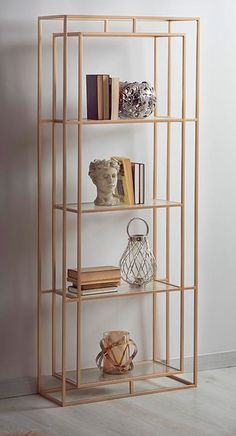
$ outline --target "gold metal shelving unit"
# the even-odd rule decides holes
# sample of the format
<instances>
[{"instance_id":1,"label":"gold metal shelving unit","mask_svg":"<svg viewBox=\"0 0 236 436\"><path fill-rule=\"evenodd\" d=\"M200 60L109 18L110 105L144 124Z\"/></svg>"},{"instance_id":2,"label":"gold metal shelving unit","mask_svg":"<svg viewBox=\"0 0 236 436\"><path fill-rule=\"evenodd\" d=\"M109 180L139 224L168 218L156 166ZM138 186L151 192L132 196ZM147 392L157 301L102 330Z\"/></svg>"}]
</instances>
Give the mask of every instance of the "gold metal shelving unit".
<instances>
[{"instance_id":1,"label":"gold metal shelving unit","mask_svg":"<svg viewBox=\"0 0 236 436\"><path fill-rule=\"evenodd\" d=\"M199 18L191 17L186 18L142 16L80 16L61 15L57 16L43 16L38 18L38 392L43 396L63 406L159 392L190 388L197 386L197 340L198 268L198 153L199 131ZM161 118L156 111L153 117L145 119L91 120L84 119L82 114L83 76L83 41L87 38L101 38L148 38L153 40L154 68L154 85L157 90L158 77L157 54L159 38L167 38L168 44L167 67L167 115ZM127 284L122 284L116 293L85 296L81 295L80 273L81 269L81 248L82 214L111 213L150 209L153 214L153 252L157 255L157 226L158 210L166 209L166 270L165 279L152 282L142 289L130 289ZM90 203L82 203L82 155L83 125L109 124L153 124L153 197L143 205L121 205L114 207L97 207ZM115 305L117 298L137 296L143 297L147 295L152 295L153 312L152 327L153 360L149 361L136 362L132 372L121 375L102 375L97 368L81 369L81 314L83 303L92 300L96 305L96 300L113 299ZM194 124L195 145L194 150L194 283L190 286L185 286L185 172L186 123ZM43 209L42 166L43 132L46 125L51 126L52 185L51 206L51 242L52 273L50 290L42 288L43 230ZM177 22L191 22L195 30L195 118L188 118L186 114L186 33L172 33L172 25ZM59 22L62 28L61 32L52 32L51 38L52 46L52 109L50 118L44 118L42 108L42 82L43 54L42 25L48 21L52 23ZM67 218L70 213L76 214L77 228L77 248L78 296L73 297L67 295ZM67 129L70 124L77 125L78 141L78 169L77 204L67 203ZM181 202L172 202L170 196L170 161L171 125L178 122L181 126ZM182 43L182 113L180 118L171 117L172 38L179 38ZM68 74L68 38L76 38L78 45L78 115L76 119L68 119L68 100L67 96ZM179 284L169 284L170 270L170 208L179 208L181 217L180 232L180 261L181 267ZM184 306L186 292L193 292L193 360L192 381L184 377L184 327L185 323ZM171 367L170 350L170 297L171 293L178 293L180 297L180 352L179 367ZM157 199L157 163L158 127L159 123L166 123L167 129L166 156L166 199ZM43 298L50 298L51 312L51 376L45 377L42 370L43 355L44 325ZM77 326L75 333L76 337L76 368L72 371L67 371L67 304L76 306ZM164 361L157 358L157 296L164 293L166 297L166 357ZM63 170L62 175L62 204L56 204L56 127L59 123L62 127ZM57 68L58 40L62 41L63 75L63 117L57 120ZM56 289L56 244L57 240L56 225L56 214L61 214L62 222L62 282L61 289ZM56 301L61 300L61 366L57 369L56 348ZM100 32L70 32L70 22L101 22L104 30ZM141 22L166 22L166 33L138 32L138 27ZM130 23L130 32L109 32L109 24L115 21ZM141 382L163 379L167 382L151 385L137 386Z\"/></svg>"}]
</instances>

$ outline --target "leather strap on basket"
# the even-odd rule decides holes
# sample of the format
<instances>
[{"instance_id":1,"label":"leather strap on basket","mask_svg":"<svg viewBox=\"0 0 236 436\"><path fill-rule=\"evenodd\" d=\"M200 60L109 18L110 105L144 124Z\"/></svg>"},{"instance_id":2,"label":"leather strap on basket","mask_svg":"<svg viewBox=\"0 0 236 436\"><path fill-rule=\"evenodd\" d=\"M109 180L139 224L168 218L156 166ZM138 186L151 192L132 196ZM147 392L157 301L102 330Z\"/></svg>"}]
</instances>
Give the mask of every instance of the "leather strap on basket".
<instances>
[{"instance_id":1,"label":"leather strap on basket","mask_svg":"<svg viewBox=\"0 0 236 436\"><path fill-rule=\"evenodd\" d=\"M130 339L126 342L126 346L124 350L123 354L119 363L118 363L111 357L109 352L113 353L112 352L112 349L117 346L122 345L123 345L123 338L118 341L115 342L108 346L104 346L103 340L100 341L100 344L102 351L97 355L96 360L97 367L103 370L102 363L105 356L110 362L113 367L120 372L125 372L132 369L133 367L133 363L132 361L136 355L138 350L136 345L134 341ZM125 363L121 364L124 355L127 349L130 345L134 345L134 350L131 356L129 357Z\"/></svg>"}]
</instances>

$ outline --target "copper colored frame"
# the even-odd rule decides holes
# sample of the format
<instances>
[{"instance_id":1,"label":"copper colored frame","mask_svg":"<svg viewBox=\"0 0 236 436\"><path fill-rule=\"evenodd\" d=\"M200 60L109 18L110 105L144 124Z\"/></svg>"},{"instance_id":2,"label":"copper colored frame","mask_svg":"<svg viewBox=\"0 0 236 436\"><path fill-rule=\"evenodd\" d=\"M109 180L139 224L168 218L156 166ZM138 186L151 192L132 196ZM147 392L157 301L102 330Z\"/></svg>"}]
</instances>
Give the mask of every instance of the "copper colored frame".
<instances>
[{"instance_id":1,"label":"copper colored frame","mask_svg":"<svg viewBox=\"0 0 236 436\"><path fill-rule=\"evenodd\" d=\"M78 16L61 15L38 17L38 128L37 132L38 150L38 393L62 406L100 401L131 396L197 387L197 334L198 312L198 159L199 125L199 18L193 17L188 18L136 16ZM167 59L167 117L158 117L157 109L153 118L134 120L125 119L111 120L88 120L82 118L83 60L83 39L97 37L151 38L154 43L154 85L157 90L158 76L158 42L160 38L168 38ZM92 296L82 296L80 281L81 263L81 219L83 213L118 212L135 209L151 209L153 213L153 252L157 255L157 231L158 209L166 209L166 279L155 281L147 288L130 292L127 286L121 286L121 290L114 294L107 294ZM96 208L91 205L82 203L82 154L83 126L92 124L122 124L125 123L152 123L154 131L153 152L153 201L140 205ZM110 298L116 302L116 298L150 295L152 295L153 311L153 371L145 372L152 363L139 362L140 373L129 374L106 379L99 376L91 381L88 374L99 374L99 369L85 370L81 368L81 314L83 303ZM43 203L42 180L42 158L43 130L45 125L51 125L52 187L51 200L52 204L51 213L52 230L51 234L52 270L51 289L42 289L42 257L43 253L42 230L42 209ZM193 123L195 128L194 169L194 282L191 286L185 286L185 153L186 123ZM52 118L44 119L42 112L42 65L43 61L42 42L42 24L48 20L58 20L63 25L62 33L52 33ZM195 27L195 53L196 59L195 96L195 118L188 118L186 114L186 35L182 33L172 33L172 23L190 21ZM66 279L67 265L67 215L72 212L77 214L77 259L79 295L71 299L67 294L67 283ZM73 205L67 203L67 128L70 123L78 126L78 172L77 203ZM78 44L78 115L76 119L68 119L67 87L68 41L70 37L77 38ZM170 200L170 152L172 123L181 123L181 201L177 203ZM180 38L182 42L182 113L180 118L172 118L171 111L172 38ZM190 381L180 375L184 373L184 305L186 292L193 292L194 297L193 318L194 327L193 340L193 379ZM176 285L169 283L170 267L170 211L172 207L179 208L181 216L180 283ZM43 298L50 298L52 323L51 338L51 354L52 378L59 384L48 387L44 383L42 371L44 324L42 306ZM170 366L170 295L173 291L180 294L180 365L177 369ZM158 123L167 123L166 164L166 200L158 200L157 171ZM77 308L76 351L76 367L72 377L66 368L67 348L67 314L68 304L75 304ZM166 294L166 358L164 362L157 359L157 306L158 294ZM63 171L62 204L56 204L56 148L55 131L57 123L62 125ZM63 119L56 119L57 85L57 38L63 38ZM62 214L62 289L56 289L56 213ZM69 22L76 21L103 22L103 32L68 32ZM61 369L57 370L56 357L56 300L61 298ZM158 388L136 390L135 382L164 377L176 383L172 386L162 386ZM166 33L138 33L138 23L151 22L166 22ZM127 385L127 392L109 394L93 395L92 389L101 386L114 386L120 384ZM113 21L129 22L131 27L129 32L109 32L109 24ZM74 394L78 392L82 393L81 398L67 399L70 392ZM92 395L88 394L90 388Z\"/></svg>"}]
</instances>

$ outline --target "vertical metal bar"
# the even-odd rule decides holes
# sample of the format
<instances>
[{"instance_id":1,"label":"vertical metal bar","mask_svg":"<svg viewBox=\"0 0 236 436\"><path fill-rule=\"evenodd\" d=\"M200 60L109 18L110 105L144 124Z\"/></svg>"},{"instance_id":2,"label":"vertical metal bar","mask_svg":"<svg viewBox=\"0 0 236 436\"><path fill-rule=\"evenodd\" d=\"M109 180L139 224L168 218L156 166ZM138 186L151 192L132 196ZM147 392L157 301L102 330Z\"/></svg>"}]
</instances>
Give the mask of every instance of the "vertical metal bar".
<instances>
[{"instance_id":1,"label":"vertical metal bar","mask_svg":"<svg viewBox=\"0 0 236 436\"><path fill-rule=\"evenodd\" d=\"M132 394L134 393L134 381L130 381L129 384L129 393Z\"/></svg>"},{"instance_id":2,"label":"vertical metal bar","mask_svg":"<svg viewBox=\"0 0 236 436\"><path fill-rule=\"evenodd\" d=\"M55 295L56 289L56 211L55 207L56 199L56 162L55 139L55 125L54 121L56 118L56 91L57 69L57 40L53 34L52 39L52 55L53 59L52 66L52 211L51 209L52 217L52 292L52 356L52 374L55 374L56 370L56 293Z\"/></svg>"},{"instance_id":3,"label":"vertical metal bar","mask_svg":"<svg viewBox=\"0 0 236 436\"><path fill-rule=\"evenodd\" d=\"M168 37L168 49L167 56L168 54L167 75L167 116L170 117L171 115L171 70L172 66L171 63L172 45L172 41L171 37ZM169 121L167 124L167 139L166 162L166 199L170 201L170 156L171 134L171 124ZM170 280L170 209L166 207L166 279L168 283ZM170 296L168 290L166 293L166 363L169 364L170 354ZM170 20L168 23L168 33L171 33L172 24Z\"/></svg>"},{"instance_id":4,"label":"vertical metal bar","mask_svg":"<svg viewBox=\"0 0 236 436\"><path fill-rule=\"evenodd\" d=\"M182 124L181 141L182 145L181 156L181 205L182 203L181 212L181 261L180 278L181 290L180 313L180 370L183 371L184 369L184 290L183 290L185 282L185 147L186 125L186 65L186 44L185 35L182 38L182 102Z\"/></svg>"},{"instance_id":5,"label":"vertical metal bar","mask_svg":"<svg viewBox=\"0 0 236 436\"><path fill-rule=\"evenodd\" d=\"M132 32L135 33L136 33L137 29L136 31L137 27L137 23L135 18L133 18L132 23Z\"/></svg>"},{"instance_id":6,"label":"vertical metal bar","mask_svg":"<svg viewBox=\"0 0 236 436\"><path fill-rule=\"evenodd\" d=\"M82 305L81 296L81 243L82 225L81 227L82 213L81 207L82 199L82 124L78 123L78 160L77 199L77 289L79 298L77 304L77 385L79 388L81 376L81 329L82 325L81 320L81 303ZM82 101L83 83L82 76L83 72L82 68L83 54L83 40L82 35L79 35L78 40L78 121L82 122L82 108L83 110Z\"/></svg>"},{"instance_id":7,"label":"vertical metal bar","mask_svg":"<svg viewBox=\"0 0 236 436\"><path fill-rule=\"evenodd\" d=\"M67 213L66 209L67 205L67 48L68 50L67 43L68 45L67 36L67 18L65 15L64 19L63 28L64 35L63 36L63 202L62 225L62 295L62 362L62 402L64 406L66 403L66 337L66 278L66 265L67 243Z\"/></svg>"},{"instance_id":8,"label":"vertical metal bar","mask_svg":"<svg viewBox=\"0 0 236 436\"><path fill-rule=\"evenodd\" d=\"M153 142L153 200L157 199L157 123L154 123ZM157 297L156 293L153 293L153 360L157 360ZM157 254L157 208L153 208L153 252L156 258ZM157 38L154 38L154 85L155 91L157 94L158 71L158 67L157 63L158 59L157 46ZM157 117L157 106L155 109L154 116Z\"/></svg>"},{"instance_id":9,"label":"vertical metal bar","mask_svg":"<svg viewBox=\"0 0 236 436\"><path fill-rule=\"evenodd\" d=\"M104 20L104 32L107 32L108 30L108 20L106 20L108 19Z\"/></svg>"},{"instance_id":10,"label":"vertical metal bar","mask_svg":"<svg viewBox=\"0 0 236 436\"><path fill-rule=\"evenodd\" d=\"M197 384L197 376L198 344L198 184L199 162L199 76L200 70L199 66L200 60L200 23L198 19L197 24L196 33L196 93L195 100L196 98L195 113L196 122L195 125L195 182L194 205L194 283L195 287L194 296L194 367L193 365L194 373L194 384L198 385Z\"/></svg>"},{"instance_id":11,"label":"vertical metal bar","mask_svg":"<svg viewBox=\"0 0 236 436\"><path fill-rule=\"evenodd\" d=\"M38 294L37 309L37 343L38 347L37 360L37 389L39 393L41 390L41 374L42 368L41 366L42 352L42 293L41 295L42 287L41 281L42 267L42 224L41 219L42 197L42 181L41 177L42 165L42 158L41 154L42 142L42 131L41 133L42 125L41 123L42 119L42 24L40 19L38 19L38 87L37 92L38 96L37 109L37 196L38 200L37 223L37 258L38 262L37 281Z\"/></svg>"}]
</instances>

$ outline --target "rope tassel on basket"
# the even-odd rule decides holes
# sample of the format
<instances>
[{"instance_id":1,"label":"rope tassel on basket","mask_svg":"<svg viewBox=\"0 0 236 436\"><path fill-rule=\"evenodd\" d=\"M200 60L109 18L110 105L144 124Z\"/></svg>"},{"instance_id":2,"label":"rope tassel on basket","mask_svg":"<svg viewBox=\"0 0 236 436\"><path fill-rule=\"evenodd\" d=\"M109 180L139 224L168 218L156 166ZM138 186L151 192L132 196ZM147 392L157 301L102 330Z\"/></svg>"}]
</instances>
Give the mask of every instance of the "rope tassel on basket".
<instances>
[{"instance_id":1,"label":"rope tassel on basket","mask_svg":"<svg viewBox=\"0 0 236 436\"><path fill-rule=\"evenodd\" d=\"M149 226L145 220L137 217L130 220L127 226L128 242L127 246L120 260L121 276L123 280L132 285L141 286L147 284L155 278L156 266L156 260L154 254L150 248L147 236L149 232ZM133 234L131 235L129 230L131 223L135 220L139 220L145 223L146 227L146 234Z\"/></svg>"},{"instance_id":2,"label":"rope tassel on basket","mask_svg":"<svg viewBox=\"0 0 236 436\"><path fill-rule=\"evenodd\" d=\"M100 342L100 346L102 350L96 357L96 363L99 369L103 370L104 373L117 374L121 374L132 370L133 366L133 360L136 355L138 351L137 346L131 338L129 332L125 331L110 331L104 333L102 340ZM133 347L133 351L131 355L131 347Z\"/></svg>"}]
</instances>

